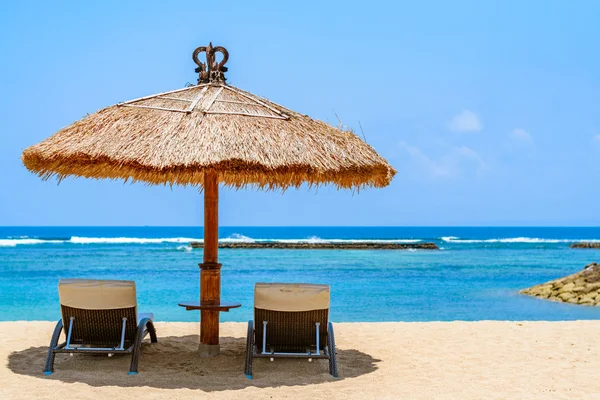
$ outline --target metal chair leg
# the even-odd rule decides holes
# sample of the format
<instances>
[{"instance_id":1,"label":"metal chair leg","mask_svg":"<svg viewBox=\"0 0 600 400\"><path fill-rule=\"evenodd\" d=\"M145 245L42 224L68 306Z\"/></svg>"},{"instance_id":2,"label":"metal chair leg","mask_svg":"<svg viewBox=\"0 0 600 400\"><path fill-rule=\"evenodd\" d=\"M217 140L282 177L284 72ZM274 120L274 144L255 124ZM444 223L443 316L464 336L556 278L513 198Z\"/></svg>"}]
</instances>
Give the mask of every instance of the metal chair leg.
<instances>
[{"instance_id":1,"label":"metal chair leg","mask_svg":"<svg viewBox=\"0 0 600 400\"><path fill-rule=\"evenodd\" d=\"M157 340L155 329L152 320L145 318L140 321L137 332L133 350L132 355L130 367L129 375L138 375L138 365L141 347L142 342L145 336L149 333L151 337L151 342L156 344Z\"/></svg>"},{"instance_id":2,"label":"metal chair leg","mask_svg":"<svg viewBox=\"0 0 600 400\"><path fill-rule=\"evenodd\" d=\"M327 337L327 341L329 356L329 372L334 378L338 378L338 367L337 362L335 342L333 326L331 322L329 322L328 327Z\"/></svg>"},{"instance_id":3,"label":"metal chair leg","mask_svg":"<svg viewBox=\"0 0 600 400\"><path fill-rule=\"evenodd\" d=\"M244 373L248 379L252 379L252 366L254 347L255 340L254 335L254 325L252 320L248 321L247 338L246 354L245 365L245 369Z\"/></svg>"},{"instance_id":4,"label":"metal chair leg","mask_svg":"<svg viewBox=\"0 0 600 400\"><path fill-rule=\"evenodd\" d=\"M54 368L55 354L54 349L58 344L63 327L62 319L57 322L50 343L48 351L47 359L44 371L44 374L49 375L53 374Z\"/></svg>"}]
</instances>

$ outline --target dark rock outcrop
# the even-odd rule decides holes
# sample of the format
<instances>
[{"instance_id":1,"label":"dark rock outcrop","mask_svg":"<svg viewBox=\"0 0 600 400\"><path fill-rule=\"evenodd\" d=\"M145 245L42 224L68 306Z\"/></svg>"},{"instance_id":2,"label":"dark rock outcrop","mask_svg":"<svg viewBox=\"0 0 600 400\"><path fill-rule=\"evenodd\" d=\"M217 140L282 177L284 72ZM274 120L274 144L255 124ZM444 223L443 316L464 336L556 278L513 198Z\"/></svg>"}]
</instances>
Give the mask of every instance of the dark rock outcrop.
<instances>
[{"instance_id":1,"label":"dark rock outcrop","mask_svg":"<svg viewBox=\"0 0 600 400\"><path fill-rule=\"evenodd\" d=\"M592 263L585 266L584 270L574 274L520 291L521 294L525 294L549 300L578 304L600 306L600 264Z\"/></svg>"},{"instance_id":2,"label":"dark rock outcrop","mask_svg":"<svg viewBox=\"0 0 600 400\"><path fill-rule=\"evenodd\" d=\"M600 242L576 242L578 243L573 243L568 247L573 248L579 248L596 249L600 249Z\"/></svg>"},{"instance_id":3,"label":"dark rock outcrop","mask_svg":"<svg viewBox=\"0 0 600 400\"><path fill-rule=\"evenodd\" d=\"M219 248L236 249L343 249L348 250L363 249L367 250L374 249L397 250L419 249L428 250L439 250L439 247L434 243L427 242L421 243L397 243L375 242L332 243L328 242L296 242L292 243L278 242L237 242L233 243L219 243ZM190 242L192 248L203 248L203 242Z\"/></svg>"}]
</instances>

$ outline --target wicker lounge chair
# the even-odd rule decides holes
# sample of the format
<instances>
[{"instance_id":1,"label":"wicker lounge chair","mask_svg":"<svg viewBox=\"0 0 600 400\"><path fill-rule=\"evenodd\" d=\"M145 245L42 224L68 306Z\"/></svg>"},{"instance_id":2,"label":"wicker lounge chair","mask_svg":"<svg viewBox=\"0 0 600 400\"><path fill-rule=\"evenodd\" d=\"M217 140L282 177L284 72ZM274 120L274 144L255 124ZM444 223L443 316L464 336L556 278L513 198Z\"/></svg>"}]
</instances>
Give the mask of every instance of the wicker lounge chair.
<instances>
[{"instance_id":1,"label":"wicker lounge chair","mask_svg":"<svg viewBox=\"0 0 600 400\"><path fill-rule=\"evenodd\" d=\"M328 321L330 292L328 285L305 284L259 283L255 284L254 320L248 321L246 357L245 364L245 375L252 380L252 362L254 357L268 358L272 361L276 358L290 358L325 359L329 359L329 372L334 377L338 377L334 333L332 323Z\"/></svg>"},{"instance_id":2,"label":"wicker lounge chair","mask_svg":"<svg viewBox=\"0 0 600 400\"><path fill-rule=\"evenodd\" d=\"M69 279L59 280L58 288L62 315L55 328L50 344L44 373L48 375L53 373L55 353L102 353L110 355L124 353L132 354L129 374L137 374L140 348L144 337L149 333L152 343L158 342L154 328L152 314L138 314L136 297L135 282L130 281ZM63 329L67 340L63 344L58 344Z\"/></svg>"}]
</instances>

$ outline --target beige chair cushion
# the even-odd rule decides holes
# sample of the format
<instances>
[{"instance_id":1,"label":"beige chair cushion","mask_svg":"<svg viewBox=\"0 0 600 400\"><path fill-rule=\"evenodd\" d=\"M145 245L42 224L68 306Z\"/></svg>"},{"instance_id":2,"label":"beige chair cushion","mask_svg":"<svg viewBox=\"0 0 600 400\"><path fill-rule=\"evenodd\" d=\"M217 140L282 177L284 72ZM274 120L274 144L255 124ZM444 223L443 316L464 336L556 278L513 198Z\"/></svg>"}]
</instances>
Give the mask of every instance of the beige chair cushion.
<instances>
[{"instance_id":1,"label":"beige chair cushion","mask_svg":"<svg viewBox=\"0 0 600 400\"><path fill-rule=\"evenodd\" d=\"M107 280L66 279L61 279L58 284L60 304L70 307L82 309L95 310L102 310L126 308L137 307L135 281Z\"/></svg>"},{"instance_id":2,"label":"beige chair cushion","mask_svg":"<svg viewBox=\"0 0 600 400\"><path fill-rule=\"evenodd\" d=\"M276 311L285 311L289 312L308 311L324 309L328 309L330 300L330 290L329 285L315 284L268 283L256 283L255 288L255 300L254 305L256 308Z\"/></svg>"}]
</instances>

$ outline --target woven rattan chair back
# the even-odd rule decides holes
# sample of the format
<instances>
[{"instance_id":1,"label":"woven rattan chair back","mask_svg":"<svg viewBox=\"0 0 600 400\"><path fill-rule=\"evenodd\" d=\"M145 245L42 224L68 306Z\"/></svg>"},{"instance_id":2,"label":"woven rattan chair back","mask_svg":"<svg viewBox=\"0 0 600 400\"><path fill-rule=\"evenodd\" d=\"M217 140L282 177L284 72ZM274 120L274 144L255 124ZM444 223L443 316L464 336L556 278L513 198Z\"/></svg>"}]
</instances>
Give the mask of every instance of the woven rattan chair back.
<instances>
[{"instance_id":1,"label":"woven rattan chair back","mask_svg":"<svg viewBox=\"0 0 600 400\"><path fill-rule=\"evenodd\" d=\"M120 342L123 322L123 318L127 318L125 338L125 346L126 348L135 341L137 330L137 326L136 307L116 309L96 310L92 310L76 308L61 305L61 309L64 323L63 326L66 336L68 333L70 318L74 316L71 338L71 344L88 345L114 346Z\"/></svg>"},{"instance_id":2,"label":"woven rattan chair back","mask_svg":"<svg viewBox=\"0 0 600 400\"><path fill-rule=\"evenodd\" d=\"M315 350L316 338L315 322L320 322L320 350L322 350L327 343L328 309L296 312L291 312L275 311L255 308L254 318L255 324L255 343L261 348L263 339L263 321L267 321L267 351L275 350L273 351L296 352L294 351L302 352L307 349L311 349Z\"/></svg>"}]
</instances>

